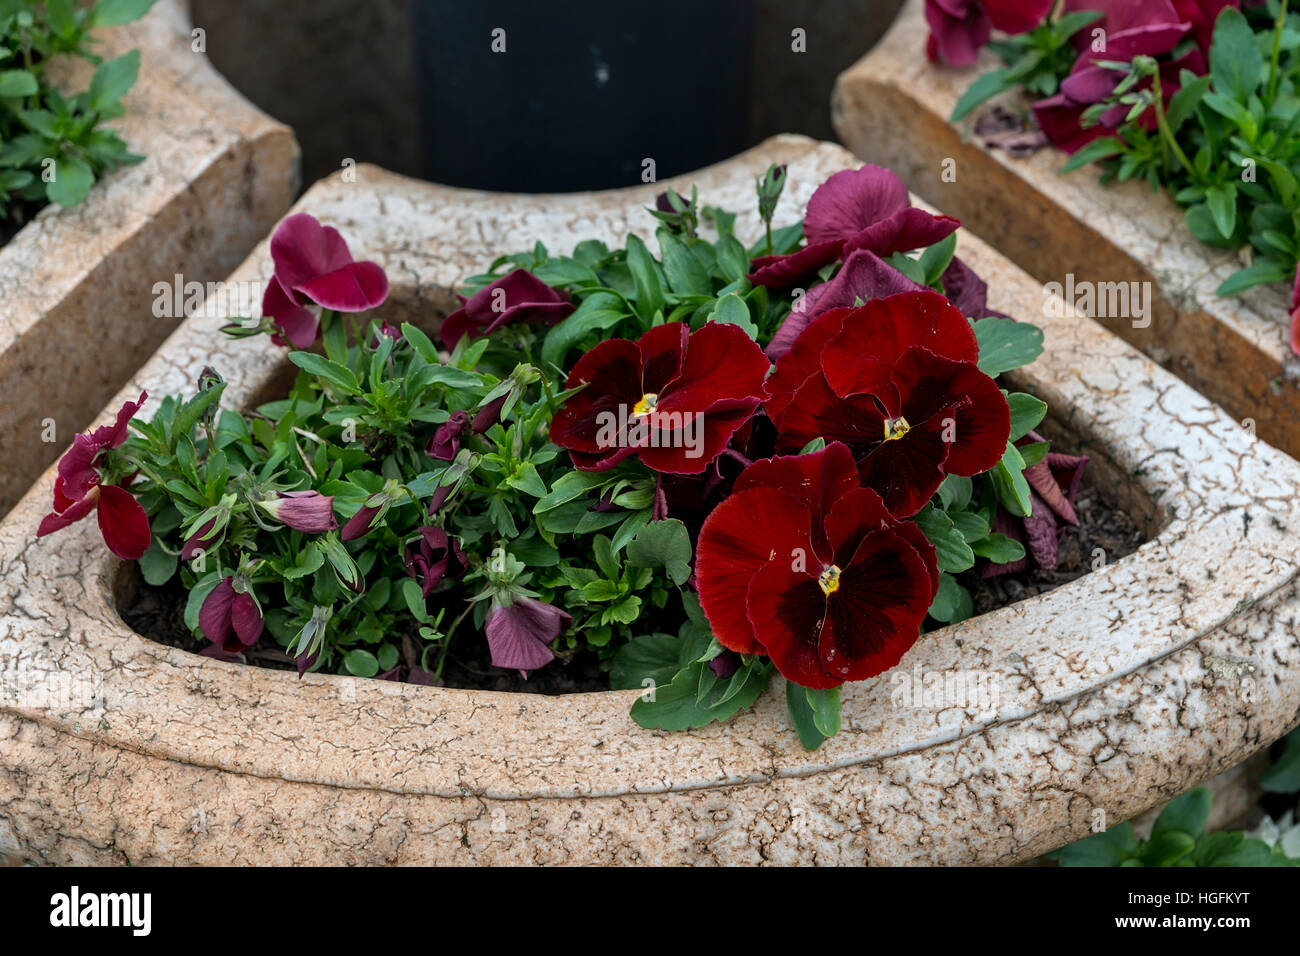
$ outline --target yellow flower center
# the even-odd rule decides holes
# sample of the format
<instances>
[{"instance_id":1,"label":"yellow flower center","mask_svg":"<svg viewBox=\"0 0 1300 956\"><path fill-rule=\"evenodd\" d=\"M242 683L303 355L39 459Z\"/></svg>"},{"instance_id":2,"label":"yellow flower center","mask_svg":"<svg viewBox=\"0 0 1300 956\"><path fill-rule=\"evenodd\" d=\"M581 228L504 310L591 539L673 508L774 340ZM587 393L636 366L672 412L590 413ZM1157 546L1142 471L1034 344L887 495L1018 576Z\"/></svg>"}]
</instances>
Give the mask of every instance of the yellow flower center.
<instances>
[{"instance_id":1,"label":"yellow flower center","mask_svg":"<svg viewBox=\"0 0 1300 956\"><path fill-rule=\"evenodd\" d=\"M633 406L633 414L636 416L642 416L647 415L654 411L659 396L655 393L645 393L639 401Z\"/></svg>"},{"instance_id":2,"label":"yellow flower center","mask_svg":"<svg viewBox=\"0 0 1300 956\"><path fill-rule=\"evenodd\" d=\"M884 441L897 440L903 438L910 430L910 426L906 419L902 416L892 419L886 418L884 421Z\"/></svg>"},{"instance_id":3,"label":"yellow flower center","mask_svg":"<svg viewBox=\"0 0 1300 956\"><path fill-rule=\"evenodd\" d=\"M818 583L824 594L828 596L838 590L841 570L838 566L832 565L825 568L818 578Z\"/></svg>"}]
</instances>

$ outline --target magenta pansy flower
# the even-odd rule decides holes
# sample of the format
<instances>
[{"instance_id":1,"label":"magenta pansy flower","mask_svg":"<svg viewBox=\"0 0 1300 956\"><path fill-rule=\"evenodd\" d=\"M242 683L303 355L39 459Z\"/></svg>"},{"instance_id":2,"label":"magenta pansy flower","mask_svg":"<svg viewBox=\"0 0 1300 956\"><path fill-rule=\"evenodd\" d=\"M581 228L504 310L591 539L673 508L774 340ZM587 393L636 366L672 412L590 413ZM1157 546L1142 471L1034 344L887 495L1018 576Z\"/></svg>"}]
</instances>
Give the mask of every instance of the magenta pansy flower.
<instances>
[{"instance_id":1,"label":"magenta pansy flower","mask_svg":"<svg viewBox=\"0 0 1300 956\"><path fill-rule=\"evenodd\" d=\"M512 595L510 604L503 606L495 602L487 617L485 629L493 666L528 672L540 668L555 658L550 646L572 620L568 613L541 600L521 595Z\"/></svg>"},{"instance_id":2,"label":"magenta pansy flower","mask_svg":"<svg viewBox=\"0 0 1300 956\"><path fill-rule=\"evenodd\" d=\"M463 305L444 320L440 332L441 339L448 349L454 349L462 337L477 338L492 333L505 326L517 322L555 324L576 310L567 295L551 287L524 269L518 268L486 286L467 299L462 299Z\"/></svg>"},{"instance_id":3,"label":"magenta pansy flower","mask_svg":"<svg viewBox=\"0 0 1300 956\"><path fill-rule=\"evenodd\" d=\"M1054 0L925 0L925 19L931 31L927 40L926 52L931 62L941 60L951 66L964 67L974 64L982 47L988 43L993 28L1009 34L1024 33L1039 25L1051 10Z\"/></svg>"},{"instance_id":4,"label":"magenta pansy flower","mask_svg":"<svg viewBox=\"0 0 1300 956\"><path fill-rule=\"evenodd\" d=\"M110 551L122 560L138 560L150 546L151 534L147 513L127 488L118 484L102 484L96 461L104 451L122 446L128 436L128 423L148 397L143 391L138 401L124 403L112 425L101 426L88 433L75 435L72 446L59 461L53 492L54 510L43 518L38 528L37 538L65 528L96 510L100 530Z\"/></svg>"},{"instance_id":5,"label":"magenta pansy flower","mask_svg":"<svg viewBox=\"0 0 1300 956\"><path fill-rule=\"evenodd\" d=\"M319 318L309 306L313 304L337 312L356 313L377 307L387 299L389 287L385 271L374 262L354 260L343 237L335 228L323 225L311 214L299 213L290 216L280 223L272 237L270 250L274 266L274 274L263 295L263 313L273 318L282 335L279 345L287 341L297 348L306 348L315 342L319 332Z\"/></svg>"},{"instance_id":6,"label":"magenta pansy flower","mask_svg":"<svg viewBox=\"0 0 1300 956\"><path fill-rule=\"evenodd\" d=\"M233 576L226 576L204 599L199 612L199 627L203 634L224 652L231 654L240 652L256 643L263 630L263 616L251 592L235 590Z\"/></svg>"}]
</instances>

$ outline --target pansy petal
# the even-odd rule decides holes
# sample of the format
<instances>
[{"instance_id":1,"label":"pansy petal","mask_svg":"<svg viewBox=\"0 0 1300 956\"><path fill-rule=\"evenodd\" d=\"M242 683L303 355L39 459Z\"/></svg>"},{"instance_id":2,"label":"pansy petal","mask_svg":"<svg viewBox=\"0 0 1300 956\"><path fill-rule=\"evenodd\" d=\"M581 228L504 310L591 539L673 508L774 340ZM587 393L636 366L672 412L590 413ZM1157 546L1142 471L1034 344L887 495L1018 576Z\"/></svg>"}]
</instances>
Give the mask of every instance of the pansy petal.
<instances>
[{"instance_id":1,"label":"pansy petal","mask_svg":"<svg viewBox=\"0 0 1300 956\"><path fill-rule=\"evenodd\" d=\"M965 476L973 476L993 468L1004 454L1010 430L1009 409L1005 398L994 380L982 372L972 363L951 361L918 348L909 351L900 361L894 378L904 398L905 413L915 407L910 397L929 402L936 393L945 394L952 400L961 400L952 409L954 427L948 431L951 447L945 466L948 472ZM939 392L941 380L944 384L943 393Z\"/></svg>"},{"instance_id":2,"label":"pansy petal","mask_svg":"<svg viewBox=\"0 0 1300 956\"><path fill-rule=\"evenodd\" d=\"M733 486L733 494L752 488L775 487L799 499L809 511L815 550L828 561L831 555L824 531L829 516L838 506L839 501L860 487L857 465L849 448L841 442L832 442L819 451L801 455L779 456L754 462L737 478Z\"/></svg>"},{"instance_id":3,"label":"pansy petal","mask_svg":"<svg viewBox=\"0 0 1300 956\"><path fill-rule=\"evenodd\" d=\"M851 255L854 251L865 249L883 258L888 258L891 254L932 246L960 228L960 221L948 216L937 216L916 207L901 210L885 219L868 227L844 242L843 255Z\"/></svg>"},{"instance_id":4,"label":"pansy petal","mask_svg":"<svg viewBox=\"0 0 1300 956\"><path fill-rule=\"evenodd\" d=\"M42 537L67 527L88 515L95 507L98 502L99 493L97 486L83 498L71 504L63 510L44 516L38 526L37 537Z\"/></svg>"},{"instance_id":5,"label":"pansy petal","mask_svg":"<svg viewBox=\"0 0 1300 956\"><path fill-rule=\"evenodd\" d=\"M804 227L805 235L810 245L837 240L846 240L895 213L908 207L910 202L906 187L898 175L882 166L867 164L856 169L840 171L832 175L814 192L807 205Z\"/></svg>"},{"instance_id":6,"label":"pansy petal","mask_svg":"<svg viewBox=\"0 0 1300 956\"><path fill-rule=\"evenodd\" d=\"M314 217L306 213L299 213L287 217L276 229L271 239L270 250L275 266L275 275L287 289L293 289L312 278L335 271L353 261L345 241L336 228L324 226Z\"/></svg>"},{"instance_id":7,"label":"pansy petal","mask_svg":"<svg viewBox=\"0 0 1300 956\"><path fill-rule=\"evenodd\" d=\"M849 446L857 457L863 447L872 447L883 440L885 417L872 397L860 395L842 399L831 390L823 375L819 373L810 377L798 391L779 422L778 449L797 452L811 441L820 437L828 443L839 441Z\"/></svg>"},{"instance_id":8,"label":"pansy petal","mask_svg":"<svg viewBox=\"0 0 1300 956\"><path fill-rule=\"evenodd\" d=\"M260 637L263 630L263 617L252 595L244 592L235 595L231 605L231 622L235 636L244 647L251 647Z\"/></svg>"},{"instance_id":9,"label":"pansy petal","mask_svg":"<svg viewBox=\"0 0 1300 956\"><path fill-rule=\"evenodd\" d=\"M1012 35L1026 32L1041 24L1052 8L1056 0L982 0L983 7L987 13L994 28Z\"/></svg>"},{"instance_id":10,"label":"pansy petal","mask_svg":"<svg viewBox=\"0 0 1300 956\"><path fill-rule=\"evenodd\" d=\"M821 374L822 352L826 343L839 332L847 315L851 314L852 309L840 308L823 313L806 326L788 350L776 363L774 371L766 383L768 394L765 407L771 420L779 425L782 416L798 390L811 376Z\"/></svg>"},{"instance_id":11,"label":"pansy petal","mask_svg":"<svg viewBox=\"0 0 1300 956\"><path fill-rule=\"evenodd\" d=\"M764 381L772 365L755 341L737 325L717 322L708 322L689 337L681 374L666 385L659 397L658 408L666 412L696 412L743 407L765 397Z\"/></svg>"},{"instance_id":12,"label":"pansy petal","mask_svg":"<svg viewBox=\"0 0 1300 956\"><path fill-rule=\"evenodd\" d=\"M825 689L838 686L843 680L827 673L822 667L818 644L826 611L826 598L814 573L792 569L789 562L773 561L764 566L751 579L747 594L747 613L754 624L756 636L779 671L786 679L810 689Z\"/></svg>"},{"instance_id":13,"label":"pansy petal","mask_svg":"<svg viewBox=\"0 0 1300 956\"><path fill-rule=\"evenodd\" d=\"M760 568L772 561L789 566L800 547L811 561L810 515L800 500L777 488L759 487L734 493L719 504L706 518L700 533L696 551L696 578L701 604L719 643L732 650L750 654L763 653L763 645L757 641L746 607L749 582Z\"/></svg>"},{"instance_id":14,"label":"pansy petal","mask_svg":"<svg viewBox=\"0 0 1300 956\"><path fill-rule=\"evenodd\" d=\"M810 244L791 254L758 257L752 260L751 266L754 270L746 276L753 284L771 288L784 289L797 285L840 257L844 240L837 239L824 242Z\"/></svg>"},{"instance_id":15,"label":"pansy petal","mask_svg":"<svg viewBox=\"0 0 1300 956\"><path fill-rule=\"evenodd\" d=\"M138 560L149 548L151 536L147 513L133 495L126 489L114 485L100 486L98 513L98 522L107 546L112 553L123 560L130 561Z\"/></svg>"},{"instance_id":16,"label":"pansy petal","mask_svg":"<svg viewBox=\"0 0 1300 956\"><path fill-rule=\"evenodd\" d=\"M588 386L567 399L552 419L549 436L555 443L571 450L602 455L621 445L603 440L609 429L601 430L612 414L614 423L630 418L636 405L643 397L641 377L641 353L635 343L625 339L611 339L601 343L578 360L569 376L566 387L571 389L583 385Z\"/></svg>"},{"instance_id":17,"label":"pansy petal","mask_svg":"<svg viewBox=\"0 0 1300 956\"><path fill-rule=\"evenodd\" d=\"M292 286L295 291L303 293L320 306L339 312L354 313L377 307L387 299L389 286L385 272L378 264L368 261L350 263L335 271L316 276Z\"/></svg>"},{"instance_id":18,"label":"pansy petal","mask_svg":"<svg viewBox=\"0 0 1300 956\"><path fill-rule=\"evenodd\" d=\"M651 328L635 343L641 355L642 368L641 387L647 392L658 392L673 379L681 373L686 352L690 326L681 322L672 322Z\"/></svg>"},{"instance_id":19,"label":"pansy petal","mask_svg":"<svg viewBox=\"0 0 1300 956\"><path fill-rule=\"evenodd\" d=\"M227 576L210 592L201 604L198 617L200 630L213 643L224 646L232 631L231 609L235 596L232 577Z\"/></svg>"},{"instance_id":20,"label":"pansy petal","mask_svg":"<svg viewBox=\"0 0 1300 956\"><path fill-rule=\"evenodd\" d=\"M902 438L882 442L860 459L860 474L864 485L874 489L881 495L890 511L900 518L912 517L931 499L946 476L944 464L952 446L943 440L941 428L928 424L914 427Z\"/></svg>"}]
</instances>

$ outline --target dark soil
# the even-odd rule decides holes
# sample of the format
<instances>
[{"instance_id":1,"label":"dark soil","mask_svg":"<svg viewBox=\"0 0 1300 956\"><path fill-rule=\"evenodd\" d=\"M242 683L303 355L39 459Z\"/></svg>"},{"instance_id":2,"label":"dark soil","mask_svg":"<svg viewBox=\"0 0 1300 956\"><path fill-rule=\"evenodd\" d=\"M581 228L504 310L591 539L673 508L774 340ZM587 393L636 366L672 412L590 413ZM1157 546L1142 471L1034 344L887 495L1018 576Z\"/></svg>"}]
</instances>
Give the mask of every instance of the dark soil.
<instances>
[{"instance_id":1,"label":"dark soil","mask_svg":"<svg viewBox=\"0 0 1300 956\"><path fill-rule=\"evenodd\" d=\"M1081 526L1067 529L1060 544L1060 561L1056 570L1035 570L983 580L973 572L961 576L962 583L972 591L976 615L1047 592L1091 571L1093 549L1102 548L1108 564L1138 549L1144 535L1125 511L1106 500L1086 472L1075 503ZM597 656L590 652L577 653L565 661L559 660L525 678L517 672L491 666L486 640L465 630L453 642L439 686L552 695L608 690L608 679ZM209 646L206 640L193 638L183 622L186 593L176 577L164 587L151 587L140 582L134 597L121 608L123 618L135 631L151 639L195 653ZM249 664L277 669L295 670L295 663L267 637L243 656ZM413 657L398 666L395 679L410 680Z\"/></svg>"},{"instance_id":2,"label":"dark soil","mask_svg":"<svg viewBox=\"0 0 1300 956\"><path fill-rule=\"evenodd\" d=\"M975 571L962 574L961 581L972 593L975 614L980 614L1039 595L1091 572L1094 549L1102 549L1107 565L1135 551L1145 540L1143 533L1127 512L1111 503L1095 486L1090 471L1085 471L1075 502L1076 513L1080 521L1079 527L1067 527L1060 542L1058 567L1052 571L1032 568L1024 572L991 578L981 578Z\"/></svg>"}]
</instances>

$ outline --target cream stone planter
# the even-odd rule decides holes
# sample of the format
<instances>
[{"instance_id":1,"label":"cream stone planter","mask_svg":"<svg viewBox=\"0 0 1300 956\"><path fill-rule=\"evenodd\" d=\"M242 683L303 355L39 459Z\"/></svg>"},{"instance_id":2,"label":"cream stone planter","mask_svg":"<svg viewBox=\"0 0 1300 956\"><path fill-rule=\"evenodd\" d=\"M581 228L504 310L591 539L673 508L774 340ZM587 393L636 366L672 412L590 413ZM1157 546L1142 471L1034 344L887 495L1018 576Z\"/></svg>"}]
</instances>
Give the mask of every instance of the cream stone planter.
<instances>
[{"instance_id":1,"label":"cream stone planter","mask_svg":"<svg viewBox=\"0 0 1300 956\"><path fill-rule=\"evenodd\" d=\"M1214 293L1220 283L1244 264L1234 254L1202 245L1186 228L1182 211L1168 198L1137 182L1101 186L1096 168L1061 174L1067 155L1049 147L1019 160L999 149L989 149L970 132L980 109L956 127L947 121L958 98L981 73L1001 63L988 49L974 68L959 70L932 65L923 54L927 33L922 0L909 0L882 42L839 78L833 98L833 122L843 142L863 159L892 167L914 190L955 217L1043 283L1079 283L1150 282L1152 313L1135 324L1132 315L1098 319L1244 421L1249 418L1260 436L1294 456L1300 456L1300 363L1288 345L1289 288L1259 287L1238 297L1221 298Z\"/></svg>"},{"instance_id":2,"label":"cream stone planter","mask_svg":"<svg viewBox=\"0 0 1300 956\"><path fill-rule=\"evenodd\" d=\"M192 47L192 28L184 0L162 0L138 23L104 31L97 50L105 59L139 47L142 66L137 84L124 100L127 114L113 125L144 162L120 169L97 184L84 202L75 208L47 207L0 249L0 516L12 506L31 483L175 327L181 316L155 316L155 282L213 282L224 278L289 206L298 189L298 147L291 131L247 103ZM71 88L84 88L90 66L77 63L64 76Z\"/></svg>"},{"instance_id":3,"label":"cream stone planter","mask_svg":"<svg viewBox=\"0 0 1300 956\"><path fill-rule=\"evenodd\" d=\"M1126 820L1237 763L1293 726L1300 715L1300 648L1293 633L1300 602L1300 466L1249 434L1211 403L1089 319L1045 320L1047 353L1015 381L1050 402L1059 434L1091 454L1100 480L1154 536L1137 552L1048 594L922 637L895 673L904 678L983 676L996 693L967 707L902 703L893 674L845 687L842 733L808 754L789 727L780 685L729 724L686 733L646 732L627 717L635 691L550 697L456 690L258 669L195 656L135 635L117 613L133 575L105 551L92 522L37 542L32 535L52 496L50 469L0 526L0 851L47 863L992 863L1024 860L1086 834L1097 819ZM356 251L388 269L396 314L432 325L452 306L451 286L499 253L541 241L564 252L581 236L619 242L629 230L648 235L653 223L643 210L663 184L592 194L517 196L454 190L359 166L355 184L331 179L312 187L296 207L340 228ZM247 403L282 388L286 363L274 349L217 335L218 318L189 318L114 400L189 388L200 367L213 364L228 380L227 401ZM703 201L743 212L736 231L756 235L752 179L772 161L789 164L791 187L776 218L788 223L824 177L857 161L837 146L783 136L673 185L698 184ZM958 252L989 281L993 308L1037 317L1039 285L978 240L964 236ZM252 282L270 275L265 243L232 277Z\"/></svg>"}]
</instances>

